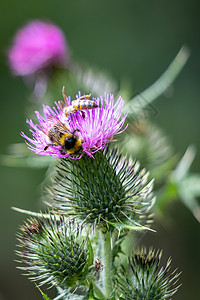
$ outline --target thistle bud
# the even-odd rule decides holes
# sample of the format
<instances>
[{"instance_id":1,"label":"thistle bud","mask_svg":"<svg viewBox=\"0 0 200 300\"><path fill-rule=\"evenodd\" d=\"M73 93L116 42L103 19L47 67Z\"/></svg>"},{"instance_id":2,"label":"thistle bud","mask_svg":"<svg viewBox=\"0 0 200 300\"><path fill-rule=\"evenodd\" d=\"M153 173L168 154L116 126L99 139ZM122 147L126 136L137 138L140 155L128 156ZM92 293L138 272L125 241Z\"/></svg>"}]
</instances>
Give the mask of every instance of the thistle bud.
<instances>
[{"instance_id":1,"label":"thistle bud","mask_svg":"<svg viewBox=\"0 0 200 300\"><path fill-rule=\"evenodd\" d=\"M177 290L179 286L176 286L179 274L174 271L170 274L170 269L171 259L169 259L164 267L159 268L160 262L162 255L161 251L156 251L152 249L146 250L144 247L141 251L137 252L131 257L129 258L128 269L128 273L122 265L120 271L117 275L116 285L119 290L119 294L121 295L120 299L132 300L133 299L149 300L154 299L162 300L171 298L172 296Z\"/></svg>"},{"instance_id":2,"label":"thistle bud","mask_svg":"<svg viewBox=\"0 0 200 300\"><path fill-rule=\"evenodd\" d=\"M30 219L21 227L21 231L19 235L19 245L22 250L16 252L21 258L20 262L24 266L19 268L27 271L31 279L35 281L39 281L41 285L46 283L64 288L76 286L84 272L87 262L88 251L85 245L85 239L79 236L81 229L79 228L72 222L67 221L64 217L60 217L53 215L48 219L43 217L38 219Z\"/></svg>"}]
</instances>

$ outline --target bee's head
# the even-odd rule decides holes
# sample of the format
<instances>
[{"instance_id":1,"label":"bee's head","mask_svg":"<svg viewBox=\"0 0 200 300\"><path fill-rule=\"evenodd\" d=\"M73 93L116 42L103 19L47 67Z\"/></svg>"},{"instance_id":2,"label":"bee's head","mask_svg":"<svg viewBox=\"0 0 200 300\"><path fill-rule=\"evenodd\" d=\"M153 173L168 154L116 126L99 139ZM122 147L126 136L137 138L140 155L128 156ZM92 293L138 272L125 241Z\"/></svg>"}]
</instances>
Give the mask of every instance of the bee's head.
<instances>
[{"instance_id":1,"label":"bee's head","mask_svg":"<svg viewBox=\"0 0 200 300\"><path fill-rule=\"evenodd\" d=\"M77 138L74 136L69 137L65 138L64 144L64 148L67 150L68 150L72 149L75 145Z\"/></svg>"},{"instance_id":2,"label":"bee's head","mask_svg":"<svg viewBox=\"0 0 200 300\"><path fill-rule=\"evenodd\" d=\"M68 137L66 137L64 142L64 146L63 146L61 151L66 153L73 154L77 154L82 148L82 144L81 139L77 136L73 134L72 136Z\"/></svg>"}]
</instances>

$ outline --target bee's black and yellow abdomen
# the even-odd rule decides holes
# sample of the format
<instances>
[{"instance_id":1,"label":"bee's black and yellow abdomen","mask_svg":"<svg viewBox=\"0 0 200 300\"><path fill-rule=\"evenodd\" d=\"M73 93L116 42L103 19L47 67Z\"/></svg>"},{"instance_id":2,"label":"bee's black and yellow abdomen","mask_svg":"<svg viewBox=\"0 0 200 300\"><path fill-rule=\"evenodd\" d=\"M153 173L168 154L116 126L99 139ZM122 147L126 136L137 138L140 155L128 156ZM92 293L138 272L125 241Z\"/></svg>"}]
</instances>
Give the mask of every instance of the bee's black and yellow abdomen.
<instances>
[{"instance_id":1,"label":"bee's black and yellow abdomen","mask_svg":"<svg viewBox=\"0 0 200 300\"><path fill-rule=\"evenodd\" d=\"M89 109L93 109L98 107L98 104L94 101L89 99L89 98L91 95L92 94L84 96L83 96L75 100L73 100L70 106L67 106L67 105L62 109L67 118L70 113L74 113L78 111Z\"/></svg>"},{"instance_id":2,"label":"bee's black and yellow abdomen","mask_svg":"<svg viewBox=\"0 0 200 300\"><path fill-rule=\"evenodd\" d=\"M72 103L72 107L73 107L75 111L80 110L92 109L97 107L99 105L95 104L97 103L91 100L74 100Z\"/></svg>"}]
</instances>

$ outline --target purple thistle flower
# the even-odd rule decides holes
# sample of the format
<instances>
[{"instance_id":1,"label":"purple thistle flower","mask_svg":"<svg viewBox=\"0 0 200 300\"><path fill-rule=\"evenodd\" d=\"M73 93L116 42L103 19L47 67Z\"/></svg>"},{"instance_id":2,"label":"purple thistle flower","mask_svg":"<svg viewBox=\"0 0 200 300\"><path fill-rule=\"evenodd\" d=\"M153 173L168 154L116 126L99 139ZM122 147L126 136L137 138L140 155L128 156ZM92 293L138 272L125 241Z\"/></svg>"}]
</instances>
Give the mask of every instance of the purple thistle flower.
<instances>
[{"instance_id":1,"label":"purple thistle flower","mask_svg":"<svg viewBox=\"0 0 200 300\"><path fill-rule=\"evenodd\" d=\"M15 75L23 76L33 74L38 71L46 68L50 66L65 66L68 61L68 51L65 38L63 32L58 27L53 24L49 22L45 22L38 20L36 20L29 23L18 31L14 37L13 44L7 52L10 67Z\"/></svg>"},{"instance_id":2,"label":"purple thistle flower","mask_svg":"<svg viewBox=\"0 0 200 300\"><path fill-rule=\"evenodd\" d=\"M114 95L105 94L105 98L101 97L92 99L97 103L98 107L93 109L87 109L83 111L80 110L73 113L70 113L68 119L65 115L57 102L55 102L56 106L52 109L48 106L43 105L43 111L44 117L41 116L39 112L36 111L36 115L40 124L34 124L32 120L27 120L27 123L31 126L30 131L32 134L33 138L29 137L22 132L21 135L29 142L27 142L29 149L40 155L48 155L59 158L65 157L80 158L84 152L92 158L93 154L98 151L105 148L107 144L111 142L114 135L119 134L125 130L127 126L122 130L127 114L122 116L122 110L124 102L120 96L115 104L114 99ZM59 144L53 144L49 137L49 130L56 124L61 124L68 129L70 133L75 133L79 140L80 138L82 151L78 155L71 153L62 153L62 146ZM67 104L71 106L71 100L69 96L67 99ZM80 96L80 92L77 98L77 100Z\"/></svg>"}]
</instances>

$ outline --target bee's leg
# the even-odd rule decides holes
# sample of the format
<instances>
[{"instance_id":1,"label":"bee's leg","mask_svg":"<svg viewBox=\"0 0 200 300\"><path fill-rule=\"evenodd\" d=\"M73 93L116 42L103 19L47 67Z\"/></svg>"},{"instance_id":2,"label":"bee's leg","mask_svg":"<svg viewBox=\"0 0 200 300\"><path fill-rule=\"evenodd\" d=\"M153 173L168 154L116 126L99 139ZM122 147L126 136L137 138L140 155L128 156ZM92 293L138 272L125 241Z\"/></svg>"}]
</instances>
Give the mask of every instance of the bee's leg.
<instances>
[{"instance_id":1,"label":"bee's leg","mask_svg":"<svg viewBox=\"0 0 200 300\"><path fill-rule=\"evenodd\" d=\"M83 96L82 96L77 99L78 100L88 100L91 96L91 94Z\"/></svg>"},{"instance_id":2,"label":"bee's leg","mask_svg":"<svg viewBox=\"0 0 200 300\"><path fill-rule=\"evenodd\" d=\"M85 96L85 99L88 100L91 96L91 92L90 94Z\"/></svg>"},{"instance_id":3,"label":"bee's leg","mask_svg":"<svg viewBox=\"0 0 200 300\"><path fill-rule=\"evenodd\" d=\"M81 112L83 119L85 119L85 112L81 110L80 112Z\"/></svg>"},{"instance_id":4,"label":"bee's leg","mask_svg":"<svg viewBox=\"0 0 200 300\"><path fill-rule=\"evenodd\" d=\"M46 151L47 150L49 146L54 146L54 144L48 144L44 147L43 151Z\"/></svg>"},{"instance_id":5,"label":"bee's leg","mask_svg":"<svg viewBox=\"0 0 200 300\"><path fill-rule=\"evenodd\" d=\"M66 105L67 105L67 97L65 91L65 87L63 85L62 92L63 98Z\"/></svg>"},{"instance_id":6,"label":"bee's leg","mask_svg":"<svg viewBox=\"0 0 200 300\"><path fill-rule=\"evenodd\" d=\"M75 129L72 133L73 136L77 130L79 132L81 131L79 129Z\"/></svg>"},{"instance_id":7,"label":"bee's leg","mask_svg":"<svg viewBox=\"0 0 200 300\"><path fill-rule=\"evenodd\" d=\"M64 149L61 149L60 151L61 155L65 155L66 153Z\"/></svg>"}]
</instances>

